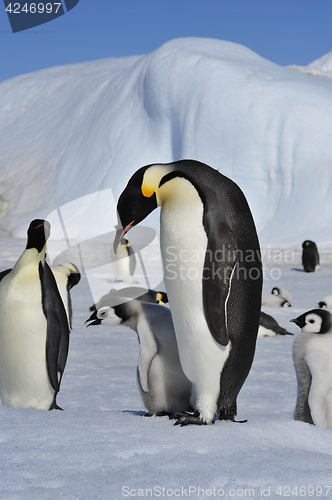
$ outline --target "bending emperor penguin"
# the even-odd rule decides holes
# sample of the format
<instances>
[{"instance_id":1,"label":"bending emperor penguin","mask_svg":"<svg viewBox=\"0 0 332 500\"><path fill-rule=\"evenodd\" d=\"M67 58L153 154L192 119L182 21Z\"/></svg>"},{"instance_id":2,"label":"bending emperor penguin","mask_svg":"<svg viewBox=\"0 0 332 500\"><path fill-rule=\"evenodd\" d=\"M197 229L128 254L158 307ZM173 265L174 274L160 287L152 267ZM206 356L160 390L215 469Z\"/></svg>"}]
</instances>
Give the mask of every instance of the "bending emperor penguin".
<instances>
[{"instance_id":1,"label":"bending emperor penguin","mask_svg":"<svg viewBox=\"0 0 332 500\"><path fill-rule=\"evenodd\" d=\"M193 384L192 402L195 409L194 415L182 415L175 424L212 424L216 418L233 420L237 412L237 396L250 370L254 355L260 314L262 281L260 250L254 222L247 202L240 188L232 181L205 164L192 160L183 160L172 163L151 165L140 168L133 176L118 200L118 215L124 230L117 233L114 248L129 229L140 222L157 207L161 206L160 223L161 227L160 234L165 286L172 314L182 368L186 376Z\"/></svg>"},{"instance_id":2,"label":"bending emperor penguin","mask_svg":"<svg viewBox=\"0 0 332 500\"><path fill-rule=\"evenodd\" d=\"M50 225L47 221L36 219L29 225L26 249L11 270L1 279L0 286L0 391L2 403L7 406L18 408L59 409L56 400L67 358L69 342L69 328L66 311L53 274L45 259L46 241L50 234Z\"/></svg>"},{"instance_id":3,"label":"bending emperor penguin","mask_svg":"<svg viewBox=\"0 0 332 500\"><path fill-rule=\"evenodd\" d=\"M80 282L81 276L79 269L72 263L66 262L61 264L54 266L53 265L51 269L55 278L57 285L59 291L65 308L70 329L72 328L72 307L70 294L70 290Z\"/></svg>"},{"instance_id":4,"label":"bending emperor penguin","mask_svg":"<svg viewBox=\"0 0 332 500\"><path fill-rule=\"evenodd\" d=\"M86 322L92 321L88 326L101 324L126 326L137 332L139 343L139 357L137 369L137 380L140 393L149 416L156 414L157 416L172 415L177 412L191 411L190 399L192 385L183 372L180 362L175 334L170 310L164 306L132 300L112 307L105 306L95 311Z\"/></svg>"},{"instance_id":5,"label":"bending emperor penguin","mask_svg":"<svg viewBox=\"0 0 332 500\"><path fill-rule=\"evenodd\" d=\"M332 316L328 311L320 309L313 309L292 320L296 324L303 330L298 334L294 341L293 348L293 358L297 377L298 385L297 401L293 419L310 423L325 428L332 428Z\"/></svg>"},{"instance_id":6,"label":"bending emperor penguin","mask_svg":"<svg viewBox=\"0 0 332 500\"><path fill-rule=\"evenodd\" d=\"M302 253L302 264L305 272L309 273L310 272L315 272L320 270L319 262L320 262L318 250L316 245L314 241L309 240L305 240L302 245L303 250Z\"/></svg>"}]
</instances>

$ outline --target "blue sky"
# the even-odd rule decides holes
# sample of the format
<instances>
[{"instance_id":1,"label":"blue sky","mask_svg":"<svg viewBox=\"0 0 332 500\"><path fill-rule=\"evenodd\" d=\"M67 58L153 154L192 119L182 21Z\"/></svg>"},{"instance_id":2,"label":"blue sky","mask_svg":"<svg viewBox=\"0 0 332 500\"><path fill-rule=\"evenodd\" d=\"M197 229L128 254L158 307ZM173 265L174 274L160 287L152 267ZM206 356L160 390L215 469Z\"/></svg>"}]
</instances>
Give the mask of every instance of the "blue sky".
<instances>
[{"instance_id":1,"label":"blue sky","mask_svg":"<svg viewBox=\"0 0 332 500\"><path fill-rule=\"evenodd\" d=\"M236 42L244 45L266 58L281 65L294 64L305 65L332 50L332 0L81 0L76 7L64 15L48 23L29 30L13 34L9 22L2 0L0 0L0 38L1 48L0 81L14 76L52 66L106 58L149 53L170 39L190 36L216 38Z\"/></svg>"}]
</instances>

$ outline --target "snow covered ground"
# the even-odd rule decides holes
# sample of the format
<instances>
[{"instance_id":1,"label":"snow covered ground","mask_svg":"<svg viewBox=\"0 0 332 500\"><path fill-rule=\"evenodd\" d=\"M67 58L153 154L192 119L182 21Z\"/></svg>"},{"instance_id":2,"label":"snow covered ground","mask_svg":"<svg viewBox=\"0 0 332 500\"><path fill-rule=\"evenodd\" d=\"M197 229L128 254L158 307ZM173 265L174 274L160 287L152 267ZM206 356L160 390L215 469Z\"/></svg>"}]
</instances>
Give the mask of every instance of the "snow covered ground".
<instances>
[{"instance_id":1,"label":"snow covered ground","mask_svg":"<svg viewBox=\"0 0 332 500\"><path fill-rule=\"evenodd\" d=\"M70 500L115 499L139 497L150 498L248 498L332 498L332 475L331 471L332 431L296 421L292 418L296 397L296 382L291 353L293 337L260 338L257 342L257 350L252 369L238 399L238 419L248 419L248 423L234 423L219 421L210 426L180 428L166 417L144 418L145 411L136 384L136 367L138 348L136 334L125 327L92 326L86 329L84 322L89 316L89 307L93 302L88 280L85 276L72 292L74 317L69 356L58 401L65 411L19 410L0 406L0 497L7 500L65 499ZM332 252L321 252L321 272L310 275L301 271L301 251L263 250L265 274L264 293L269 293L274 285L288 289L293 297L293 308L266 309L283 327L296 334L300 330L289 320L314 307L324 295L331 294L332 272ZM0 269L11 267L26 246L24 239L2 238L0 242ZM149 247L151 279L158 278L160 272L154 249ZM91 258L108 254L109 247L105 245L90 253ZM138 275L140 283L144 283L144 275Z\"/></svg>"}]
</instances>

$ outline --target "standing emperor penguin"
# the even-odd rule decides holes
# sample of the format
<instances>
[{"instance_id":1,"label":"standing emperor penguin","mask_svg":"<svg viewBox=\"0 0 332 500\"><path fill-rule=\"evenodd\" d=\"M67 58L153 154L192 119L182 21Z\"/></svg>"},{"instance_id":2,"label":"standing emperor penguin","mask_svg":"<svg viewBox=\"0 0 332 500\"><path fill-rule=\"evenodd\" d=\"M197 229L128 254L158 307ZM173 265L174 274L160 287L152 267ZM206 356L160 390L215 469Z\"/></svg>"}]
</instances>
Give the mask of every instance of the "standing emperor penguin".
<instances>
[{"instance_id":1,"label":"standing emperor penguin","mask_svg":"<svg viewBox=\"0 0 332 500\"><path fill-rule=\"evenodd\" d=\"M121 281L129 283L137 283L133 275L136 267L136 259L135 254L128 240L124 238L120 241L116 254L112 245L111 252L112 265L114 274L117 281Z\"/></svg>"},{"instance_id":2,"label":"standing emperor penguin","mask_svg":"<svg viewBox=\"0 0 332 500\"><path fill-rule=\"evenodd\" d=\"M310 423L325 428L332 428L332 316L328 311L320 309L313 309L301 315L295 319L291 320L303 330L297 335L294 341L293 348L293 357L298 385L297 401L293 419Z\"/></svg>"},{"instance_id":3,"label":"standing emperor penguin","mask_svg":"<svg viewBox=\"0 0 332 500\"><path fill-rule=\"evenodd\" d=\"M314 241L309 240L305 240L302 245L303 250L302 253L302 264L305 272L315 272L320 270L319 262L320 262L318 250L316 245Z\"/></svg>"},{"instance_id":4,"label":"standing emperor penguin","mask_svg":"<svg viewBox=\"0 0 332 500\"><path fill-rule=\"evenodd\" d=\"M45 260L46 241L50 234L50 225L47 221L36 219L29 225L26 249L11 270L3 276L0 285L0 392L2 403L7 406L18 408L59 409L56 400L67 358L69 343L69 326L66 311L58 289L54 275Z\"/></svg>"},{"instance_id":5,"label":"standing emperor penguin","mask_svg":"<svg viewBox=\"0 0 332 500\"><path fill-rule=\"evenodd\" d=\"M173 320L182 368L186 376L193 384L192 402L195 409L194 415L182 415L175 424L212 424L216 418L233 420L237 412L237 396L250 370L254 355L260 314L262 281L260 249L253 218L244 195L235 183L209 166L194 160L181 160L173 163L149 165L141 168L133 175L118 201L118 212L123 231L118 230L114 244L115 248L126 232L141 221L157 207L161 207L160 223L161 227L160 235L165 285Z\"/></svg>"}]
</instances>

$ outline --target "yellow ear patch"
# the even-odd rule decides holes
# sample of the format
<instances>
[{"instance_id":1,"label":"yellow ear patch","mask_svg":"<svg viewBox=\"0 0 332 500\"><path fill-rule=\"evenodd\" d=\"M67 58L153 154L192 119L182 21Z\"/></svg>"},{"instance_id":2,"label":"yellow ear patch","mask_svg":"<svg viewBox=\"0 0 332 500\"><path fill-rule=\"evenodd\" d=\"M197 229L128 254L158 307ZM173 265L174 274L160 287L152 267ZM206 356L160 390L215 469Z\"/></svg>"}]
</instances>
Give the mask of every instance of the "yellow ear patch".
<instances>
[{"instance_id":1,"label":"yellow ear patch","mask_svg":"<svg viewBox=\"0 0 332 500\"><path fill-rule=\"evenodd\" d=\"M145 183L143 183L141 187L141 190L144 197L150 197L155 193L155 189L154 188L150 186Z\"/></svg>"}]
</instances>

